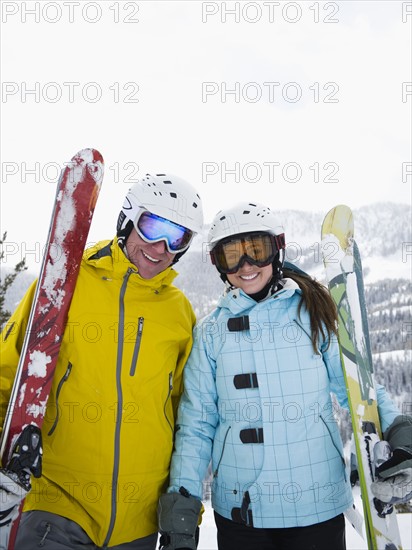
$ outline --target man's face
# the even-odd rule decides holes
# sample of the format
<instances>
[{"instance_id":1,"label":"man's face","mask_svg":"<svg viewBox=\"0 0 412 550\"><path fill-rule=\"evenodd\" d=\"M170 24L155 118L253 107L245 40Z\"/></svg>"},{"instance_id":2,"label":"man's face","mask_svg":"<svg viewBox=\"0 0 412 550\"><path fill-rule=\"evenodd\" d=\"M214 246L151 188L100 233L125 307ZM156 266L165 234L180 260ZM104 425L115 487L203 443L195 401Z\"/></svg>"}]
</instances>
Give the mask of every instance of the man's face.
<instances>
[{"instance_id":1,"label":"man's face","mask_svg":"<svg viewBox=\"0 0 412 550\"><path fill-rule=\"evenodd\" d=\"M154 243L148 243L141 239L134 227L126 242L127 253L130 260L137 268L142 278L151 279L171 265L175 256L167 250L164 240Z\"/></svg>"}]
</instances>

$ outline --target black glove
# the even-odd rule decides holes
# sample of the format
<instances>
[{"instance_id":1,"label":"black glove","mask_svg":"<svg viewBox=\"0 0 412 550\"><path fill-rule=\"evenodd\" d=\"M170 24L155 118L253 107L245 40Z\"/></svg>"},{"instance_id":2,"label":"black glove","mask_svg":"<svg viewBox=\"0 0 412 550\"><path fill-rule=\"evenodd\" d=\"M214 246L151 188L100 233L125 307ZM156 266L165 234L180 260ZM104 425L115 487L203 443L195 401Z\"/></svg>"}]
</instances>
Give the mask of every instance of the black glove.
<instances>
[{"instance_id":1,"label":"black glove","mask_svg":"<svg viewBox=\"0 0 412 550\"><path fill-rule=\"evenodd\" d=\"M169 493L161 495L158 506L158 516L159 530L161 535L160 542L160 547L164 550L196 550L197 545L196 540L196 530L202 505L200 500L191 496L187 490L181 487L178 493Z\"/></svg>"},{"instance_id":2,"label":"black glove","mask_svg":"<svg viewBox=\"0 0 412 550\"><path fill-rule=\"evenodd\" d=\"M371 489L376 498L385 503L392 504L407 502L412 498L412 417L408 416L398 416L384 434L384 438L389 444L392 450L392 454L390 458L384 462L377 468L378 480L372 483Z\"/></svg>"}]
</instances>

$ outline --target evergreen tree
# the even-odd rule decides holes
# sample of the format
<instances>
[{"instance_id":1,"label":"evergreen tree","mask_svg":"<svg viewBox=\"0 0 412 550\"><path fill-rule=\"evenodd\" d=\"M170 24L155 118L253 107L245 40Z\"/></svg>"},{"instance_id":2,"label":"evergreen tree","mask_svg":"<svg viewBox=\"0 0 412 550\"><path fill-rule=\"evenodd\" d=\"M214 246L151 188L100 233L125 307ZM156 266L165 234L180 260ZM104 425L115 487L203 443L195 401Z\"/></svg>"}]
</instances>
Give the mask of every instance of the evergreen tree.
<instances>
[{"instance_id":1,"label":"evergreen tree","mask_svg":"<svg viewBox=\"0 0 412 550\"><path fill-rule=\"evenodd\" d=\"M5 309L5 296L7 291L12 284L19 273L27 269L24 258L23 260L16 264L13 271L7 274L4 278L0 276L0 327L2 327L11 315L9 311ZM0 261L2 261L4 257L3 243L5 242L7 236L7 232L4 232L2 239L0 241L1 250L0 257Z\"/></svg>"}]
</instances>

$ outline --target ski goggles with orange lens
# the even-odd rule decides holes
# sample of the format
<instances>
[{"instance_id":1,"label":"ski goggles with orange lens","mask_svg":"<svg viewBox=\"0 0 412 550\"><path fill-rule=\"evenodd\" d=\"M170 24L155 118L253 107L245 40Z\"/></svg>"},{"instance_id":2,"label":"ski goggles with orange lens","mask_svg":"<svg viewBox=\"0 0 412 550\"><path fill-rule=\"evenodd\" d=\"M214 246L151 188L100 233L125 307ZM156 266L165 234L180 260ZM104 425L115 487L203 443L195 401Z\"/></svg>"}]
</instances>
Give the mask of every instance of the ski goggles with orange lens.
<instances>
[{"instance_id":1,"label":"ski goggles with orange lens","mask_svg":"<svg viewBox=\"0 0 412 550\"><path fill-rule=\"evenodd\" d=\"M285 248L285 241L284 234L274 235L264 232L252 232L239 235L228 237L219 242L210 253L212 262L221 274L232 274L238 271L242 266L246 262L259 267L264 267L272 263L275 258L278 251Z\"/></svg>"},{"instance_id":2,"label":"ski goggles with orange lens","mask_svg":"<svg viewBox=\"0 0 412 550\"><path fill-rule=\"evenodd\" d=\"M168 251L174 254L185 251L190 246L194 233L185 227L147 211L143 210L135 223L135 227L140 237L147 243L155 243L164 240Z\"/></svg>"}]
</instances>

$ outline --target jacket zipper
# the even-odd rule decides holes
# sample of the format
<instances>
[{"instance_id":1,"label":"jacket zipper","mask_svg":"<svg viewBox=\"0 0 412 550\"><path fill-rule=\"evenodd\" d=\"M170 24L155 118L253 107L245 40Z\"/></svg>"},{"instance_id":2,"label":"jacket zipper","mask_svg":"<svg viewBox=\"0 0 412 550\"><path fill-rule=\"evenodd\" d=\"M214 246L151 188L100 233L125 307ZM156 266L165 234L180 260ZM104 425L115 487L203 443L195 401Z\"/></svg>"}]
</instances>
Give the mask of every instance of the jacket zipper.
<instances>
[{"instance_id":1,"label":"jacket zipper","mask_svg":"<svg viewBox=\"0 0 412 550\"><path fill-rule=\"evenodd\" d=\"M215 478L218 476L218 472L221 462L222 461L225 448L226 442L231 426L229 426L226 432L223 442L221 454L217 465L215 470L213 474L214 479Z\"/></svg>"},{"instance_id":2,"label":"jacket zipper","mask_svg":"<svg viewBox=\"0 0 412 550\"><path fill-rule=\"evenodd\" d=\"M60 380L57 387L56 394L56 401L55 399L56 407L56 416L54 422L47 435L50 436L52 435L56 428L60 417L58 402L61 390L63 385L67 380L71 372L72 368L72 364L73 363L69 362L65 373L61 379Z\"/></svg>"},{"instance_id":3,"label":"jacket zipper","mask_svg":"<svg viewBox=\"0 0 412 550\"><path fill-rule=\"evenodd\" d=\"M138 321L138 326L136 338L135 346L133 354L132 362L130 370L130 376L134 376L136 369L136 368L138 357L141 341L143 329L144 322L144 318L139 316Z\"/></svg>"},{"instance_id":4,"label":"jacket zipper","mask_svg":"<svg viewBox=\"0 0 412 550\"><path fill-rule=\"evenodd\" d=\"M164 415L169 426L173 434L174 429L167 415L166 408L168 402L171 395L171 393L173 389L173 372L169 372L168 385L168 392L167 397L164 404Z\"/></svg>"},{"instance_id":5,"label":"jacket zipper","mask_svg":"<svg viewBox=\"0 0 412 550\"><path fill-rule=\"evenodd\" d=\"M46 540L51 530L51 526L50 523L47 522L45 525L45 531L39 543L38 544L39 547L43 547L47 541Z\"/></svg>"},{"instance_id":6,"label":"jacket zipper","mask_svg":"<svg viewBox=\"0 0 412 550\"><path fill-rule=\"evenodd\" d=\"M125 312L124 307L124 298L128 281L132 273L137 273L129 267L126 273L120 290L119 301L119 317L117 345L116 376L116 385L118 398L117 403L117 410L114 439L114 457L112 477L111 512L109 527L102 547L108 546L114 528L117 512L117 502L118 482L119 466L120 444L120 433L122 420L123 400L121 381L121 375L123 355L124 323Z\"/></svg>"}]
</instances>

